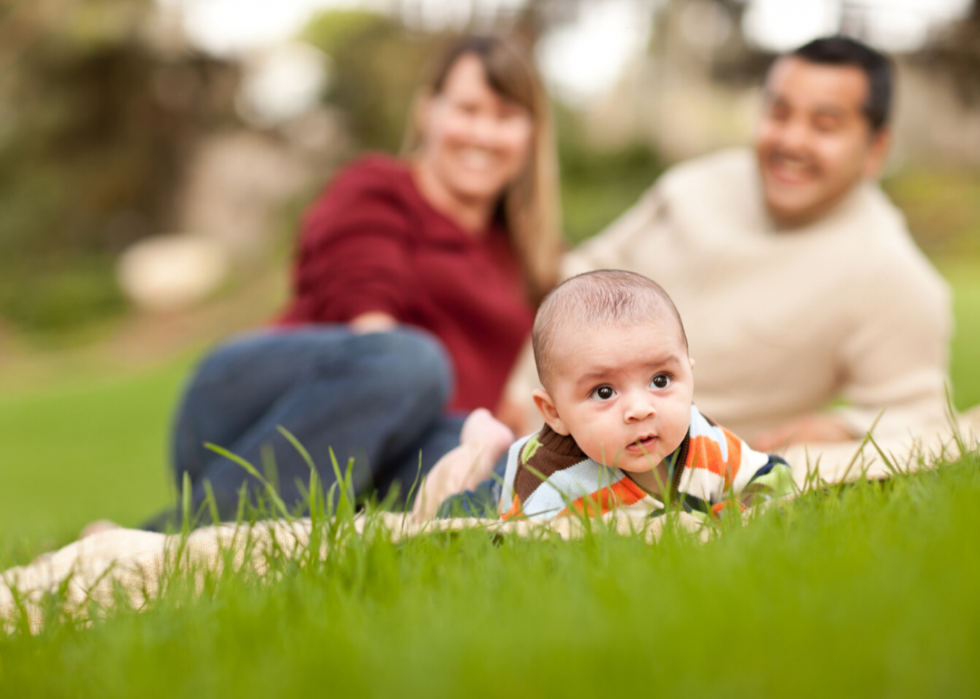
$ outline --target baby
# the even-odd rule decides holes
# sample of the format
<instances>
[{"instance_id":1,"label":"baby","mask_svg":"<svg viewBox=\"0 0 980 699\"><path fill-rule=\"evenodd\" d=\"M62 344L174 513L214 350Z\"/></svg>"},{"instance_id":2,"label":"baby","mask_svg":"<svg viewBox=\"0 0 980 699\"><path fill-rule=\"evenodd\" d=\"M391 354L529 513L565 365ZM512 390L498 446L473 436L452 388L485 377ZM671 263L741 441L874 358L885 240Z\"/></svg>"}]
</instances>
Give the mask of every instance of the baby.
<instances>
[{"instance_id":1,"label":"baby","mask_svg":"<svg viewBox=\"0 0 980 699\"><path fill-rule=\"evenodd\" d=\"M540 305L531 337L542 390L534 391L534 401L546 425L538 432L510 445L499 506L501 517L549 518L574 512L599 515L618 507L652 513L664 510L670 500L686 511L712 517L732 501L742 507L758 495L776 496L793 491L792 478L785 460L751 450L743 441L700 414L693 402L693 366L682 321L671 299L658 284L642 276L624 271L602 270L571 278L556 288ZM485 411L476 411L466 420L459 447L439 462L424 484L416 505L417 516L432 515L433 501L474 486L487 475L512 434Z\"/></svg>"}]
</instances>

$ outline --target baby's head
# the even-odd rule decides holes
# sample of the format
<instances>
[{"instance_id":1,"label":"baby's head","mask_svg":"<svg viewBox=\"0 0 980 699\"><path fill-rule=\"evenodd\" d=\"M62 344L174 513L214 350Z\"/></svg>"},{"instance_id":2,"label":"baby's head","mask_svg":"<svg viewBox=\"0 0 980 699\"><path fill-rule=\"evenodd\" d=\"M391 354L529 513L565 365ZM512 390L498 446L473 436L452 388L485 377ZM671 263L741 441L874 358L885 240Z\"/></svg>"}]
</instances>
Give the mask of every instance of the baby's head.
<instances>
[{"instance_id":1,"label":"baby's head","mask_svg":"<svg viewBox=\"0 0 980 699\"><path fill-rule=\"evenodd\" d=\"M640 275L618 270L601 270L576 276L561 284L546 297L537 314L532 335L535 359L544 390L535 391L534 400L545 421L558 433L572 436L586 455L600 463L634 472L649 471L680 445L689 429L693 390L693 362L688 355L687 339L679 314L666 292L656 283Z\"/></svg>"}]
</instances>

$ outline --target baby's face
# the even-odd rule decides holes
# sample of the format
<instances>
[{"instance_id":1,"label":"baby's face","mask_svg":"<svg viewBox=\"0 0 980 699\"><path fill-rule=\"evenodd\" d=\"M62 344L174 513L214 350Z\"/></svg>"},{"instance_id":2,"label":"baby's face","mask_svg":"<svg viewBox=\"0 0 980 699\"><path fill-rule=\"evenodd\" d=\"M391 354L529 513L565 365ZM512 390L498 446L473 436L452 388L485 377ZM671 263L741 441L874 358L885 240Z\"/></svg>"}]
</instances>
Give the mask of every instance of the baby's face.
<instances>
[{"instance_id":1,"label":"baby's face","mask_svg":"<svg viewBox=\"0 0 980 699\"><path fill-rule=\"evenodd\" d=\"M562 434L571 434L586 455L601 463L631 472L649 471L680 446L689 429L693 390L693 367L675 319L664 314L642 325L613 324L561 333L555 344L554 366L547 395L553 404L555 415L544 417L554 430Z\"/></svg>"}]
</instances>

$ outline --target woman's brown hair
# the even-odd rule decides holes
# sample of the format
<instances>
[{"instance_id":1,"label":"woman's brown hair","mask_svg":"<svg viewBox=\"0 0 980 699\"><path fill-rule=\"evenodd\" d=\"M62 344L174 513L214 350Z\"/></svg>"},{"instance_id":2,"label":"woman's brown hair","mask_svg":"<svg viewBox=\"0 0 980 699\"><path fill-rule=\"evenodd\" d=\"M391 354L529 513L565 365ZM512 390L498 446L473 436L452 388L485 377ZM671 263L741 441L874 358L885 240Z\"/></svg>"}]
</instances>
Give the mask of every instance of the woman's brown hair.
<instances>
[{"instance_id":1,"label":"woman's brown hair","mask_svg":"<svg viewBox=\"0 0 980 699\"><path fill-rule=\"evenodd\" d=\"M420 91L434 96L441 93L449 73L459 59L465 55L472 55L479 59L489 86L502 97L524 107L531 116L533 124L533 142L527 165L523 173L505 189L501 203L502 212L516 254L523 268L530 298L536 305L557 283L561 249L557 159L555 152L550 105L540 79L527 53L516 40L500 35L464 36L452 43L433 65ZM423 134L414 111L409 120L403 147L403 154L412 155L423 143Z\"/></svg>"}]
</instances>

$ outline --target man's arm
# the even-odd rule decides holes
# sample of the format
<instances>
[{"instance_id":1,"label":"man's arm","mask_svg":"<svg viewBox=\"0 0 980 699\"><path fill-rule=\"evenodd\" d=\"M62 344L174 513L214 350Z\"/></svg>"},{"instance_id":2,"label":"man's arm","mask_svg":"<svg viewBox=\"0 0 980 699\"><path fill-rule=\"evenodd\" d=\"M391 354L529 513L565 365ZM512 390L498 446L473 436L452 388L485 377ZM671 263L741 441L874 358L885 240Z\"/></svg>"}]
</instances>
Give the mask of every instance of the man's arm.
<instances>
[{"instance_id":1,"label":"man's arm","mask_svg":"<svg viewBox=\"0 0 980 699\"><path fill-rule=\"evenodd\" d=\"M923 260L915 259L904 265L891 264L868 294L870 302L858 312L854 330L840 349L844 376L841 397L850 404L833 413L854 432L862 436L878 419L875 435L900 437L922 429L941 426L945 421L946 389L948 382L948 355L953 323L949 289L944 280Z\"/></svg>"},{"instance_id":2,"label":"man's arm","mask_svg":"<svg viewBox=\"0 0 980 699\"><path fill-rule=\"evenodd\" d=\"M753 448L763 451L775 451L794 443L836 442L859 438L874 426L874 435L900 437L944 424L946 398L948 351L952 322L949 292L945 283L925 261L915 257L897 256L887 260L878 260L875 269L871 269L850 312L850 329L840 348L841 384L839 395L848 405L823 412L808 414L755 435L750 442Z\"/></svg>"}]
</instances>

